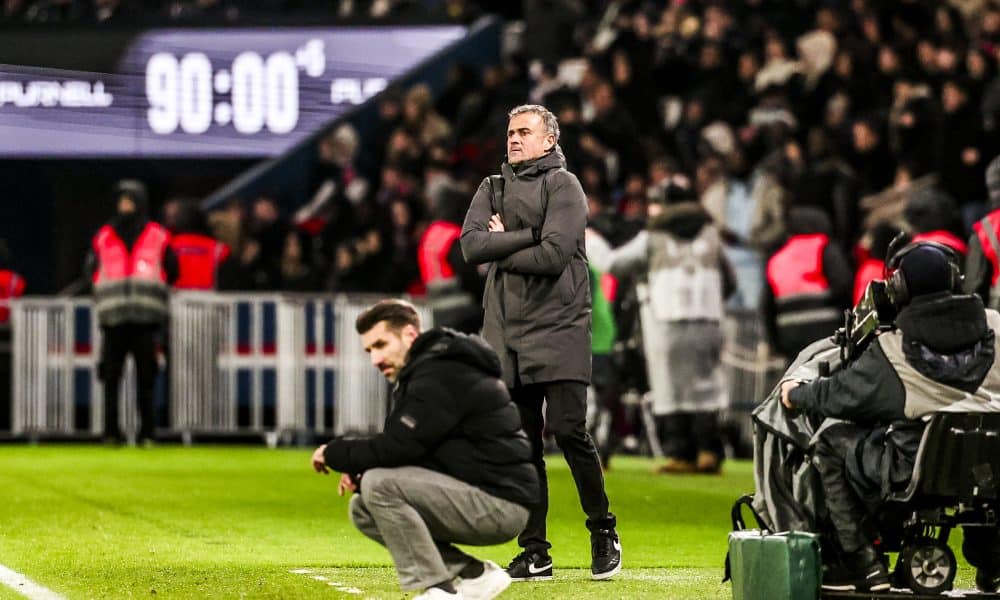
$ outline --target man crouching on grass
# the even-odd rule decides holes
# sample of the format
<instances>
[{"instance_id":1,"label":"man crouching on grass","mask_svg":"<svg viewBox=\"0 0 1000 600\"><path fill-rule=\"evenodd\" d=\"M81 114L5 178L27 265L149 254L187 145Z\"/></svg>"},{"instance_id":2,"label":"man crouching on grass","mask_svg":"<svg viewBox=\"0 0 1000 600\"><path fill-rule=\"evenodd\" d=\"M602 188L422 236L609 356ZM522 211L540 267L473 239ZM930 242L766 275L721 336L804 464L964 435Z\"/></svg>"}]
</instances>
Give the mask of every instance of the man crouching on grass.
<instances>
[{"instance_id":1,"label":"man crouching on grass","mask_svg":"<svg viewBox=\"0 0 1000 600\"><path fill-rule=\"evenodd\" d=\"M383 433L360 439L335 439L315 450L311 465L318 473L342 472L339 491L359 492L350 501L350 517L360 531L390 550L403 591L425 589L416 599L491 599L501 593L512 581L505 571L491 561L478 561L452 545L492 545L508 542L526 527L530 506L538 501L540 491L529 440L521 427L519 414L502 381L499 358L479 336L469 336L445 329L432 329L421 334L419 314L411 304L398 300L382 300L361 314L355 324L371 363L394 385L392 413L387 417Z\"/></svg>"}]
</instances>

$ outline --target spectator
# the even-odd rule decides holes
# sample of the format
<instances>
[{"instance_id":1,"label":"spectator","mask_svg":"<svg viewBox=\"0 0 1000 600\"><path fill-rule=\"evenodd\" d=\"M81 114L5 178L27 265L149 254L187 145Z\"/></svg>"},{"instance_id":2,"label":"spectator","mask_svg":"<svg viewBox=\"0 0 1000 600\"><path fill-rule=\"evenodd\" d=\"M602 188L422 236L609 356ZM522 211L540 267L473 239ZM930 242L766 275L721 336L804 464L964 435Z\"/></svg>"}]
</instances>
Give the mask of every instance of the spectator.
<instances>
[{"instance_id":1,"label":"spectator","mask_svg":"<svg viewBox=\"0 0 1000 600\"><path fill-rule=\"evenodd\" d=\"M449 140L451 133L451 127L444 119L433 110L431 92L428 86L421 83L410 88L405 97L402 109L402 122L401 127L410 134L421 147L426 148L437 142Z\"/></svg>"},{"instance_id":2,"label":"spectator","mask_svg":"<svg viewBox=\"0 0 1000 600\"><path fill-rule=\"evenodd\" d=\"M311 254L309 250L309 237L306 233L296 230L289 230L286 234L285 241L280 261L280 289L284 291L305 292L314 292L320 290L322 283L321 275L317 266L313 263Z\"/></svg>"},{"instance_id":3,"label":"spectator","mask_svg":"<svg viewBox=\"0 0 1000 600\"><path fill-rule=\"evenodd\" d=\"M178 264L178 276L174 284L177 289L192 290L213 290L217 287L220 267L230 256L229 246L212 238L208 233L208 226L204 214L194 201L177 201L176 215L172 218L171 238L170 246L177 258Z\"/></svg>"},{"instance_id":4,"label":"spectator","mask_svg":"<svg viewBox=\"0 0 1000 600\"><path fill-rule=\"evenodd\" d=\"M954 200L936 185L913 191L903 210L903 220L912 234L912 241L934 241L950 247L963 256L967 253L967 243L952 232L958 222L958 208Z\"/></svg>"}]
</instances>

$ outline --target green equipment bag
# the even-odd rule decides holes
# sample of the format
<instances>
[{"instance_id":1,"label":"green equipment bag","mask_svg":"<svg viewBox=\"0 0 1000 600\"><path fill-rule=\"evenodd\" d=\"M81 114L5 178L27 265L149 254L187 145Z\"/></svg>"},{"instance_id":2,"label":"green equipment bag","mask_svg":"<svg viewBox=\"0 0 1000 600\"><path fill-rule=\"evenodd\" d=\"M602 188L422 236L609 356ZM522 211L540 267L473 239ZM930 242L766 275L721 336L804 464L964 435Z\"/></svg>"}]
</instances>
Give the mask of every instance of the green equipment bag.
<instances>
[{"instance_id":1,"label":"green equipment bag","mask_svg":"<svg viewBox=\"0 0 1000 600\"><path fill-rule=\"evenodd\" d=\"M750 506L750 498L744 495L733 507L734 531L728 535L727 577L731 577L733 585L733 600L816 600L819 596L822 577L819 538L814 534L802 532L771 533L765 529L747 530L739 513L742 505Z\"/></svg>"}]
</instances>

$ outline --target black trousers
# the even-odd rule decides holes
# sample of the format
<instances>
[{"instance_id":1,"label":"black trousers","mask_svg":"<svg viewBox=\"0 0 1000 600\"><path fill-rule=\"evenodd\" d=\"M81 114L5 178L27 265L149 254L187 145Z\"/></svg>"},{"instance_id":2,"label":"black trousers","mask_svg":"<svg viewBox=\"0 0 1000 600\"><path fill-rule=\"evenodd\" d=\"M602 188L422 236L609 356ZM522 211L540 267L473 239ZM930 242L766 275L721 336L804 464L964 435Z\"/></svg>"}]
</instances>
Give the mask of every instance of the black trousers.
<instances>
[{"instance_id":1,"label":"black trousers","mask_svg":"<svg viewBox=\"0 0 1000 600\"><path fill-rule=\"evenodd\" d=\"M119 424L119 388L126 358L131 353L135 364L137 377L137 398L141 421L140 439L153 439L155 427L154 400L154 387L157 368L155 350L155 337L160 328L153 325L124 324L111 327L102 327L102 343L99 367L99 376L104 386L105 436L123 439Z\"/></svg>"},{"instance_id":2,"label":"black trousers","mask_svg":"<svg viewBox=\"0 0 1000 600\"><path fill-rule=\"evenodd\" d=\"M540 478L541 496L539 504L532 510L526 527L518 539L519 545L528 550L546 552L551 546L546 537L546 520L548 508L548 489L544 455L543 429L551 432L565 457L576 485L581 505L587 517L586 524L589 530L608 529L616 526L615 516L609 512L609 501L605 492L603 474L599 456L592 439L586 429L586 384L574 381L557 381L515 387L509 391L520 412L523 426L532 444L532 459ZM543 400L546 407L543 419Z\"/></svg>"},{"instance_id":3,"label":"black trousers","mask_svg":"<svg viewBox=\"0 0 1000 600\"><path fill-rule=\"evenodd\" d=\"M879 502L881 491L881 484L862 475L859 457L861 447L870 430L847 422L829 427L821 433L816 443L813 462L820 474L830 522L835 539L844 553L854 553L873 542L870 516L874 505Z\"/></svg>"},{"instance_id":4,"label":"black trousers","mask_svg":"<svg viewBox=\"0 0 1000 600\"><path fill-rule=\"evenodd\" d=\"M665 456L693 462L695 461L699 452L706 451L714 454L721 459L725 454L719 424L718 411L699 411L697 412L681 412L662 415L656 417L658 432Z\"/></svg>"}]
</instances>

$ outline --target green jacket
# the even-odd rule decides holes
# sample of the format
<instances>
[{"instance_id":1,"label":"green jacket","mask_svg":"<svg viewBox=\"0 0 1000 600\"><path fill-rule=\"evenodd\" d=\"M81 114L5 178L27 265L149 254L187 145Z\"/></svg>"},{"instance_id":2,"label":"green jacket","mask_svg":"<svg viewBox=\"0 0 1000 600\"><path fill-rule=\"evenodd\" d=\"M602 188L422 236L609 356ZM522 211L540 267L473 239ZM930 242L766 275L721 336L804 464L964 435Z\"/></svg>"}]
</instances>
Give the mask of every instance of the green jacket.
<instances>
[{"instance_id":1,"label":"green jacket","mask_svg":"<svg viewBox=\"0 0 1000 600\"><path fill-rule=\"evenodd\" d=\"M596 355L606 355L612 352L617 333L615 320L611 303L605 295L601 285L602 274L593 265L588 265L590 277L592 304L592 353Z\"/></svg>"}]
</instances>

